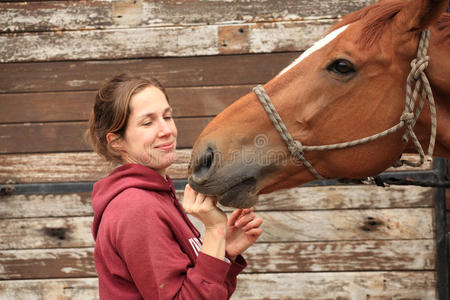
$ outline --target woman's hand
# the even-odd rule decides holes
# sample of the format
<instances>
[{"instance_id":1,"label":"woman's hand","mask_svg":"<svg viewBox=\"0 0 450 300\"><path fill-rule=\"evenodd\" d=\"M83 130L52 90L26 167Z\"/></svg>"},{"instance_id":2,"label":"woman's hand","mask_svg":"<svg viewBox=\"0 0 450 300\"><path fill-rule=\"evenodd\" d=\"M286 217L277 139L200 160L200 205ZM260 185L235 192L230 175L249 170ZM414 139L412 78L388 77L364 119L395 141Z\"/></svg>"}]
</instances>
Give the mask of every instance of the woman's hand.
<instances>
[{"instance_id":1,"label":"woman's hand","mask_svg":"<svg viewBox=\"0 0 450 300\"><path fill-rule=\"evenodd\" d=\"M183 207L187 213L188 213L199 219L205 226L205 233L201 251L204 253L217 258L223 260L225 256L225 240L227 217L225 213L216 206L217 199L214 197L204 195L195 191L188 185L186 185L184 194Z\"/></svg>"},{"instance_id":2,"label":"woman's hand","mask_svg":"<svg viewBox=\"0 0 450 300\"><path fill-rule=\"evenodd\" d=\"M226 240L226 251L233 260L237 255L241 254L254 243L255 243L263 231L260 227L263 221L261 218L256 218L254 211L254 207L249 209L238 209L233 212L230 216L227 223Z\"/></svg>"},{"instance_id":3,"label":"woman's hand","mask_svg":"<svg viewBox=\"0 0 450 300\"><path fill-rule=\"evenodd\" d=\"M186 212L192 215L200 220L205 226L206 230L214 228L222 227L224 234L226 229L225 226L227 222L227 217L225 213L220 209L216 205L217 201L216 197L209 196L199 193L194 190L188 185L186 185L184 193L183 206Z\"/></svg>"}]
</instances>

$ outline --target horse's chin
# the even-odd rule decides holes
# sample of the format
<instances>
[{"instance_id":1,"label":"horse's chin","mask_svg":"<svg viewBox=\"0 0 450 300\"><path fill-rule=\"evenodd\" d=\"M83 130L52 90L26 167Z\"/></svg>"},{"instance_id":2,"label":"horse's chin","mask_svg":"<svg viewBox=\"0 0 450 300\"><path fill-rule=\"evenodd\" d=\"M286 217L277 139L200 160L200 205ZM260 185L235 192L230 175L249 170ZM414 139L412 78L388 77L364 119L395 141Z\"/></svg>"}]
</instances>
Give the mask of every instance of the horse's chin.
<instances>
[{"instance_id":1,"label":"horse's chin","mask_svg":"<svg viewBox=\"0 0 450 300\"><path fill-rule=\"evenodd\" d=\"M251 207L255 205L258 199L255 190L255 178L249 178L238 184L232 187L223 193L218 196L218 201L221 205L230 207L239 208L247 208Z\"/></svg>"}]
</instances>

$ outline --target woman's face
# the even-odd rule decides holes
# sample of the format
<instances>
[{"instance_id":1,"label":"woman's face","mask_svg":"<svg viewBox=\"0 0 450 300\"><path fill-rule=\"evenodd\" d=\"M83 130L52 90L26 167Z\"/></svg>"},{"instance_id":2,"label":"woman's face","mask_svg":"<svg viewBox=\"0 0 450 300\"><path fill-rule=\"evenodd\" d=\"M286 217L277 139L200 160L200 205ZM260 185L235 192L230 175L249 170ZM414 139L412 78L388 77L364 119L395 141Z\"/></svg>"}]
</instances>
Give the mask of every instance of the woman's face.
<instances>
[{"instance_id":1,"label":"woman's face","mask_svg":"<svg viewBox=\"0 0 450 300\"><path fill-rule=\"evenodd\" d=\"M130 113L126 127L124 137L120 141L121 150L123 151L123 159L128 163L136 163L147 166L157 171L162 175L165 175L165 170L175 161L175 154L177 131L172 115L172 111L163 92L154 86L151 86L144 89L132 97L130 103Z\"/></svg>"}]
</instances>

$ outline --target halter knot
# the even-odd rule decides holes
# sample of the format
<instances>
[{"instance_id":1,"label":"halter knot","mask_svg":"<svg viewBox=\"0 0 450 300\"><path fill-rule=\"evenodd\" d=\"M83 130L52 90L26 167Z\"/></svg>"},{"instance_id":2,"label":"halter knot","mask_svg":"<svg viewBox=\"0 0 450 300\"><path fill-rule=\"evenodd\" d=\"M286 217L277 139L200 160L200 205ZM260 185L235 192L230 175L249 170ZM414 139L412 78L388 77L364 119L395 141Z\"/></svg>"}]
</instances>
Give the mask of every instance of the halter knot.
<instances>
[{"instance_id":1,"label":"halter knot","mask_svg":"<svg viewBox=\"0 0 450 300\"><path fill-rule=\"evenodd\" d=\"M426 57L416 58L411 61L411 66L412 70L410 71L414 74L413 76L414 80L418 80L419 79L421 75L428 66L429 64L429 56L424 56Z\"/></svg>"},{"instance_id":2,"label":"halter knot","mask_svg":"<svg viewBox=\"0 0 450 300\"><path fill-rule=\"evenodd\" d=\"M304 153L303 149L303 145L298 141L296 140L292 140L292 142L288 144L288 149L294 156L298 157L298 155L303 155Z\"/></svg>"},{"instance_id":3,"label":"halter knot","mask_svg":"<svg viewBox=\"0 0 450 300\"><path fill-rule=\"evenodd\" d=\"M414 121L414 114L410 112L403 112L400 118L400 120L406 122L404 123L408 124Z\"/></svg>"}]
</instances>

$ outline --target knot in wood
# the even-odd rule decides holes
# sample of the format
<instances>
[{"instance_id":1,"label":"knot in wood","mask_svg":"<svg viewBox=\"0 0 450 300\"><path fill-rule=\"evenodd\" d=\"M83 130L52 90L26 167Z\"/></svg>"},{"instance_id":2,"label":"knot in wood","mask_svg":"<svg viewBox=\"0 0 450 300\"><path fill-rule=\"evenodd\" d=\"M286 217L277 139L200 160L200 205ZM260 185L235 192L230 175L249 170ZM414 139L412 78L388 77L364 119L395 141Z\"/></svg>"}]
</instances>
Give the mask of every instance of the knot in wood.
<instances>
[{"instance_id":1,"label":"knot in wood","mask_svg":"<svg viewBox=\"0 0 450 300\"><path fill-rule=\"evenodd\" d=\"M376 230L379 226L383 225L383 222L372 217L367 217L364 221L364 225L360 228L365 231L372 231Z\"/></svg>"},{"instance_id":2,"label":"knot in wood","mask_svg":"<svg viewBox=\"0 0 450 300\"><path fill-rule=\"evenodd\" d=\"M11 195L15 190L15 185L14 187L15 182L12 180L7 180L5 183L5 185L1 185L0 188L0 196L4 196Z\"/></svg>"}]
</instances>

